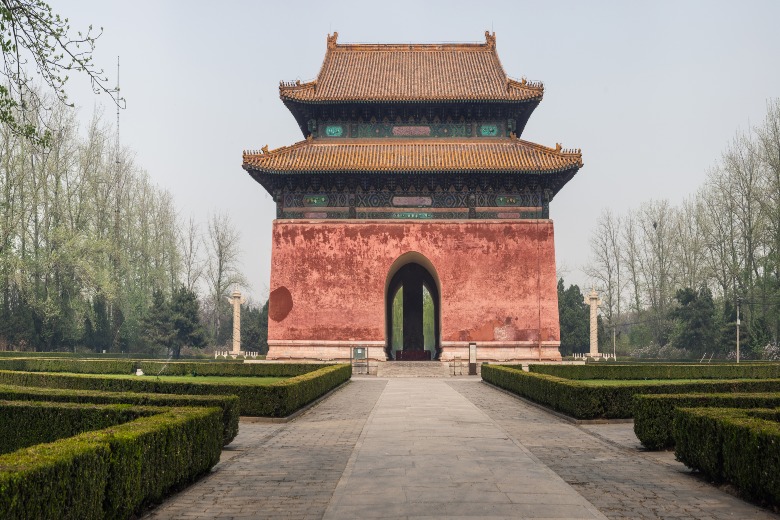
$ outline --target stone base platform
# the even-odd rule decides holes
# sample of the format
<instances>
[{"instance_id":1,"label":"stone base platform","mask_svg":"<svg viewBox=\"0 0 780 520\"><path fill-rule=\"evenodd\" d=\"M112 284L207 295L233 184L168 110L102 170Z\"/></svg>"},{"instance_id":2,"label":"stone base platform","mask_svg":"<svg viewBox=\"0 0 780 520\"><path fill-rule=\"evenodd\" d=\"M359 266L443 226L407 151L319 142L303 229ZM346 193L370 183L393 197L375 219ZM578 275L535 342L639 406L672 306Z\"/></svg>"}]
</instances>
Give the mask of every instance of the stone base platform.
<instances>
[{"instance_id":1,"label":"stone base platform","mask_svg":"<svg viewBox=\"0 0 780 520\"><path fill-rule=\"evenodd\" d=\"M382 362L386 360L385 341L335 341L269 340L269 349L266 359L271 360L298 362L302 361L349 362L352 355L352 348L365 348L368 360ZM558 342L508 341L477 341L477 362L503 363L552 362L561 361ZM469 358L469 341L442 341L440 360L448 363L462 361L467 362Z\"/></svg>"},{"instance_id":2,"label":"stone base platform","mask_svg":"<svg viewBox=\"0 0 780 520\"><path fill-rule=\"evenodd\" d=\"M387 361L378 363L376 374L379 377L449 377L453 375L451 364L438 361Z\"/></svg>"}]
</instances>

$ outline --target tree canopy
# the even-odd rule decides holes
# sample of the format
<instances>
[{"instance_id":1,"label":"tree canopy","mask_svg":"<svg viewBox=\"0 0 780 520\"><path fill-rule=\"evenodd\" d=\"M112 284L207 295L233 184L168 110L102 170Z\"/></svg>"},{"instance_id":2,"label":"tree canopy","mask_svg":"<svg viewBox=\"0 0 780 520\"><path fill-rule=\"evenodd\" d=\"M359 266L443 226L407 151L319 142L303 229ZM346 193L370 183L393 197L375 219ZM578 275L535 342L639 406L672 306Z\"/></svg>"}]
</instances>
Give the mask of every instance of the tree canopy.
<instances>
[{"instance_id":1,"label":"tree canopy","mask_svg":"<svg viewBox=\"0 0 780 520\"><path fill-rule=\"evenodd\" d=\"M40 0L1 0L0 5L0 48L3 58L0 70L7 80L0 86L0 122L9 128L14 134L23 136L40 144L48 144L52 133L43 118L33 118L38 114L26 110L30 104L46 108L38 89L33 86L39 80L60 103L69 104L66 88L70 72L85 74L90 80L94 91L106 93L117 103L123 103L118 96L118 90L109 88L103 70L93 64L93 53L96 42L103 30L95 31L91 25L84 31L73 31L68 20L54 12L48 4Z\"/></svg>"}]
</instances>

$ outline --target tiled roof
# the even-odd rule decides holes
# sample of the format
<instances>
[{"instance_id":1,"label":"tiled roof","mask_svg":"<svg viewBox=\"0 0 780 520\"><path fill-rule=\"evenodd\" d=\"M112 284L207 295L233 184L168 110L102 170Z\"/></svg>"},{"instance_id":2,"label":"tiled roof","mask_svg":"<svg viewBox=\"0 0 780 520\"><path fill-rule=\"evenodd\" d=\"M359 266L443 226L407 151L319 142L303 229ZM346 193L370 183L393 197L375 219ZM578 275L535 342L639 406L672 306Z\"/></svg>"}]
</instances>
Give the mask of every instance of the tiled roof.
<instances>
[{"instance_id":1,"label":"tiled roof","mask_svg":"<svg viewBox=\"0 0 780 520\"><path fill-rule=\"evenodd\" d=\"M283 100L306 102L373 101L540 101L545 91L541 83L531 83L508 78L497 56L495 34L486 33L486 42L469 44L336 44L337 33L328 37L328 47L322 67L316 80L309 82L281 83L280 95Z\"/></svg>"},{"instance_id":2,"label":"tiled roof","mask_svg":"<svg viewBox=\"0 0 780 520\"><path fill-rule=\"evenodd\" d=\"M311 139L271 151L244 151L243 164L245 169L273 173L318 172L480 172L552 173L581 168L583 164L580 150L562 150L560 145L550 148L514 138L490 139L469 138L455 139Z\"/></svg>"}]
</instances>

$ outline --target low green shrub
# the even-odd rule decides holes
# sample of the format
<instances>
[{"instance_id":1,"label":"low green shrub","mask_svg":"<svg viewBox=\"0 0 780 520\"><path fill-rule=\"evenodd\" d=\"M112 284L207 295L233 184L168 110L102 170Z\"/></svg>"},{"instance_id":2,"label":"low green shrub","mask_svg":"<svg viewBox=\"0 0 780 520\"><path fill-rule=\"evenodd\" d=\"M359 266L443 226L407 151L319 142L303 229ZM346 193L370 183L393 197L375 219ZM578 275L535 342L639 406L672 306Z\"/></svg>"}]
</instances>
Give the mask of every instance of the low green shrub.
<instances>
[{"instance_id":1,"label":"low green shrub","mask_svg":"<svg viewBox=\"0 0 780 520\"><path fill-rule=\"evenodd\" d=\"M654 364L631 365L609 364L565 365L541 364L532 364L528 366L530 372L577 380L595 379L612 380L677 379L761 379L780 378L780 363L766 364Z\"/></svg>"},{"instance_id":2,"label":"low green shrub","mask_svg":"<svg viewBox=\"0 0 780 520\"><path fill-rule=\"evenodd\" d=\"M130 404L138 406L153 406L186 407L200 406L205 407L218 407L222 409L223 427L223 444L227 445L238 435L239 419L239 404L238 397L231 395L184 395L153 393L115 392L107 392L91 390L77 390L37 387L0 385L0 400L17 401L35 401L110 404Z\"/></svg>"},{"instance_id":3,"label":"low green shrub","mask_svg":"<svg viewBox=\"0 0 780 520\"><path fill-rule=\"evenodd\" d=\"M0 519L67 518L80 519L105 518L127 518L147 504L158 501L166 495L186 485L209 470L219 459L222 442L221 411L217 408L159 408L160 413L101 430L88 432L51 443L39 444L0 456ZM61 403L55 407L67 406Z\"/></svg>"},{"instance_id":4,"label":"low green shrub","mask_svg":"<svg viewBox=\"0 0 780 520\"><path fill-rule=\"evenodd\" d=\"M780 505L780 422L760 418L763 416L775 417L779 410L758 411L726 408L680 408L675 411L674 425L675 457L692 469L698 470L711 480L717 482L725 481L735 485L743 496L775 506Z\"/></svg>"},{"instance_id":5,"label":"low green shrub","mask_svg":"<svg viewBox=\"0 0 780 520\"><path fill-rule=\"evenodd\" d=\"M106 484L109 472L110 449L107 444L98 444L79 436L52 443L38 445L0 456L0 519L9 520L48 519L55 518L71 520L94 519L102 518Z\"/></svg>"},{"instance_id":6,"label":"low green shrub","mask_svg":"<svg viewBox=\"0 0 780 520\"><path fill-rule=\"evenodd\" d=\"M215 382L198 382L196 377L192 382L176 382L161 380L151 377L125 378L114 378L89 375L0 371L0 384L118 392L133 392L196 395L236 395L239 399L239 414L249 416L259 416L282 417L289 415L351 377L351 364L320 365L320 369L270 385L234 384Z\"/></svg>"},{"instance_id":7,"label":"low green shrub","mask_svg":"<svg viewBox=\"0 0 780 520\"><path fill-rule=\"evenodd\" d=\"M584 420L605 418L612 419L632 418L634 413L634 395L643 394L721 393L747 392L780 392L780 379L754 380L721 380L686 382L631 382L620 385L592 385L548 375L523 371L516 367L496 365L482 365L483 380L578 419Z\"/></svg>"},{"instance_id":8,"label":"low green shrub","mask_svg":"<svg viewBox=\"0 0 780 520\"><path fill-rule=\"evenodd\" d=\"M764 408L780 406L780 393L720 393L706 394L699 393L695 394L686 394L634 395L634 430L641 443L648 449L656 450L674 447L673 428L674 412L676 408L716 407L723 408Z\"/></svg>"},{"instance_id":9,"label":"low green shrub","mask_svg":"<svg viewBox=\"0 0 780 520\"><path fill-rule=\"evenodd\" d=\"M121 359L80 359L58 358L0 358L0 370L9 370L35 372L59 372L82 373L117 374L130 374L134 372L136 361Z\"/></svg>"},{"instance_id":10,"label":"low green shrub","mask_svg":"<svg viewBox=\"0 0 780 520\"><path fill-rule=\"evenodd\" d=\"M294 377L314 371L329 365L319 364L295 363L252 363L216 361L210 362L179 362L139 361L137 365L145 374L154 375L170 375L175 376L179 375L249 377L253 376L270 377Z\"/></svg>"},{"instance_id":11,"label":"low green shrub","mask_svg":"<svg viewBox=\"0 0 780 520\"><path fill-rule=\"evenodd\" d=\"M0 400L0 455L37 444L51 442L87 431L97 430L131 421L140 417L159 413L159 409L135 407L128 405L107 405Z\"/></svg>"}]
</instances>

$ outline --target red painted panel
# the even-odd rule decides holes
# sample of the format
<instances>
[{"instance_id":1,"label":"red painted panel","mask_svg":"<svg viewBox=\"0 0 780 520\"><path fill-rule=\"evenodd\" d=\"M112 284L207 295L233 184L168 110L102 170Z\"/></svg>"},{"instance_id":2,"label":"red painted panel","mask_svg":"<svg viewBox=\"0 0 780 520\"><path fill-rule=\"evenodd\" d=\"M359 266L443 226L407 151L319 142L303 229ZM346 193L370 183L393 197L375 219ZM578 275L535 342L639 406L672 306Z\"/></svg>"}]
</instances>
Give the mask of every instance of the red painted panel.
<instances>
[{"instance_id":1,"label":"red painted panel","mask_svg":"<svg viewBox=\"0 0 780 520\"><path fill-rule=\"evenodd\" d=\"M334 221L279 220L274 222L269 331L269 340L328 341L381 341L385 339L385 287L391 266L402 255L413 251L425 257L432 265L441 287L441 341L559 342L559 332L553 230L552 221L411 222L366 220Z\"/></svg>"}]
</instances>

